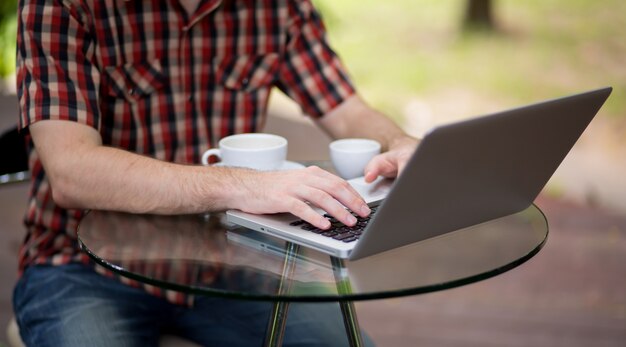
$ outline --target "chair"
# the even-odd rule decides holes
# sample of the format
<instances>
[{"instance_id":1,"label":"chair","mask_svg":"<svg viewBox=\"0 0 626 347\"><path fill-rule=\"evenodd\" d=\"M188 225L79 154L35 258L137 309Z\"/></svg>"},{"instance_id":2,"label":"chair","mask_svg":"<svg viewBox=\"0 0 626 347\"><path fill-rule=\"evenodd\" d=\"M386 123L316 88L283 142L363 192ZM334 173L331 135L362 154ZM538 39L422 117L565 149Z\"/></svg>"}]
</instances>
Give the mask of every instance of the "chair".
<instances>
[{"instance_id":1,"label":"chair","mask_svg":"<svg viewBox=\"0 0 626 347\"><path fill-rule=\"evenodd\" d=\"M21 182L29 179L28 170L28 156L26 142L23 133L18 132L17 127L14 127L0 134L0 184Z\"/></svg>"}]
</instances>

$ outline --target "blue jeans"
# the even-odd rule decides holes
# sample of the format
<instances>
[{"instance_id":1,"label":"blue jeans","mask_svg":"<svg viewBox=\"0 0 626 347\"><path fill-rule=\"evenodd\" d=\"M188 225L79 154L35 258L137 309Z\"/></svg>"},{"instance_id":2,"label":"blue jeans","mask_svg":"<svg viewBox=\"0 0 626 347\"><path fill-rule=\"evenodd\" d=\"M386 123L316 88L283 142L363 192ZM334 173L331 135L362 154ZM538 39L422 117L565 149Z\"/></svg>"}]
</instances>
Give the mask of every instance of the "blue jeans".
<instances>
[{"instance_id":1,"label":"blue jeans","mask_svg":"<svg viewBox=\"0 0 626 347\"><path fill-rule=\"evenodd\" d=\"M272 305L268 302L259 302L210 297L197 297L193 308L182 307L146 293L142 290L125 285L116 280L98 274L91 268L77 263L60 266L32 266L27 269L15 287L13 302L20 333L27 346L157 346L160 335L166 333L180 336L206 346L261 346ZM295 303L290 305L284 341L284 346L344 346L348 344L339 307L336 303ZM368 338L364 336L367 345L373 345Z\"/></svg>"}]
</instances>

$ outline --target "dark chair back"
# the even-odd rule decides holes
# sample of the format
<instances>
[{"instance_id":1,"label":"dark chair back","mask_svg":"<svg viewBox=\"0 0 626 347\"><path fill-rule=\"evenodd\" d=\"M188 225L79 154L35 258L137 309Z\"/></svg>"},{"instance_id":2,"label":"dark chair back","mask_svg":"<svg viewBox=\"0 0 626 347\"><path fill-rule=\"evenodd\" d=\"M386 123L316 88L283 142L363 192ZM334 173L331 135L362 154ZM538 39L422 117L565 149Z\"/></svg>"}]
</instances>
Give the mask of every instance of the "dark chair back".
<instances>
[{"instance_id":1,"label":"dark chair back","mask_svg":"<svg viewBox=\"0 0 626 347\"><path fill-rule=\"evenodd\" d=\"M13 174L28 171L28 158L27 145L23 133L18 132L17 126L6 131L0 135L0 175Z\"/></svg>"}]
</instances>

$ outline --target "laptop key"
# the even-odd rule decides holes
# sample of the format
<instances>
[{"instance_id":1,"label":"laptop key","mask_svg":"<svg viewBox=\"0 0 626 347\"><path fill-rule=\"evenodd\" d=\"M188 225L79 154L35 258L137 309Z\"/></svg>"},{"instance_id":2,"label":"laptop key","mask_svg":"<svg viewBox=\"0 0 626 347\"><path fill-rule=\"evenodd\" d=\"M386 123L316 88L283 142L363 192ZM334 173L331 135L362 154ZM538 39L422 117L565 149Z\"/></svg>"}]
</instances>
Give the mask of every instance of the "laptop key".
<instances>
[{"instance_id":1,"label":"laptop key","mask_svg":"<svg viewBox=\"0 0 626 347\"><path fill-rule=\"evenodd\" d=\"M352 238L355 236L350 233L341 233L343 234L338 234L332 237L334 239L339 240L343 240L347 238Z\"/></svg>"},{"instance_id":2,"label":"laptop key","mask_svg":"<svg viewBox=\"0 0 626 347\"><path fill-rule=\"evenodd\" d=\"M359 238L355 236L353 236L351 237L342 239L341 241L345 242L346 243L355 241Z\"/></svg>"},{"instance_id":3,"label":"laptop key","mask_svg":"<svg viewBox=\"0 0 626 347\"><path fill-rule=\"evenodd\" d=\"M344 226L339 228L338 227L337 232L343 233L351 231L351 228L346 226Z\"/></svg>"},{"instance_id":4,"label":"laptop key","mask_svg":"<svg viewBox=\"0 0 626 347\"><path fill-rule=\"evenodd\" d=\"M357 240L368 223L371 218L371 215L364 218L358 216L353 213L357 219L357 223L353 226L347 226L340 222L335 218L327 214L323 215L331 222L331 227L327 230L320 229L303 220L291 222L290 225L295 226L300 226L301 229L315 233L326 237L330 237L337 240L345 242L351 242ZM377 207L372 207L372 215L375 211Z\"/></svg>"}]
</instances>

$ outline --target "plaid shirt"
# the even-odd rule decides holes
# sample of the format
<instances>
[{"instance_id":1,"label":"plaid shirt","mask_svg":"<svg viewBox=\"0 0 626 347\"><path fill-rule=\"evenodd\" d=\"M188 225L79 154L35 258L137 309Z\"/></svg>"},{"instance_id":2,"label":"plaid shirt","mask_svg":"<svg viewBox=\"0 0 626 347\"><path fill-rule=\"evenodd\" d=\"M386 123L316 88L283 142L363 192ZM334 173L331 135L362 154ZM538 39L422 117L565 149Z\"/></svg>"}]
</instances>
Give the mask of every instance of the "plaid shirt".
<instances>
[{"instance_id":1,"label":"plaid shirt","mask_svg":"<svg viewBox=\"0 0 626 347\"><path fill-rule=\"evenodd\" d=\"M245 0L237 1L201 0L196 12L189 16L177 0L19 0L17 76L21 128L25 128L40 120L53 119L77 122L98 129L105 145L120 148L166 161L197 165L202 152L218 143L220 138L236 133L253 132L263 128L268 97L272 87L276 86L297 102L309 116L319 117L339 104L354 92L341 63L328 44L320 17L308 0ZM31 264L65 264L71 262L90 263L88 257L77 248L76 229L84 211L60 209L52 199L50 185L36 151L32 150L29 159L33 179L25 220L28 231L19 255L20 273ZM179 302L185 298L177 296L171 300Z\"/></svg>"}]
</instances>

